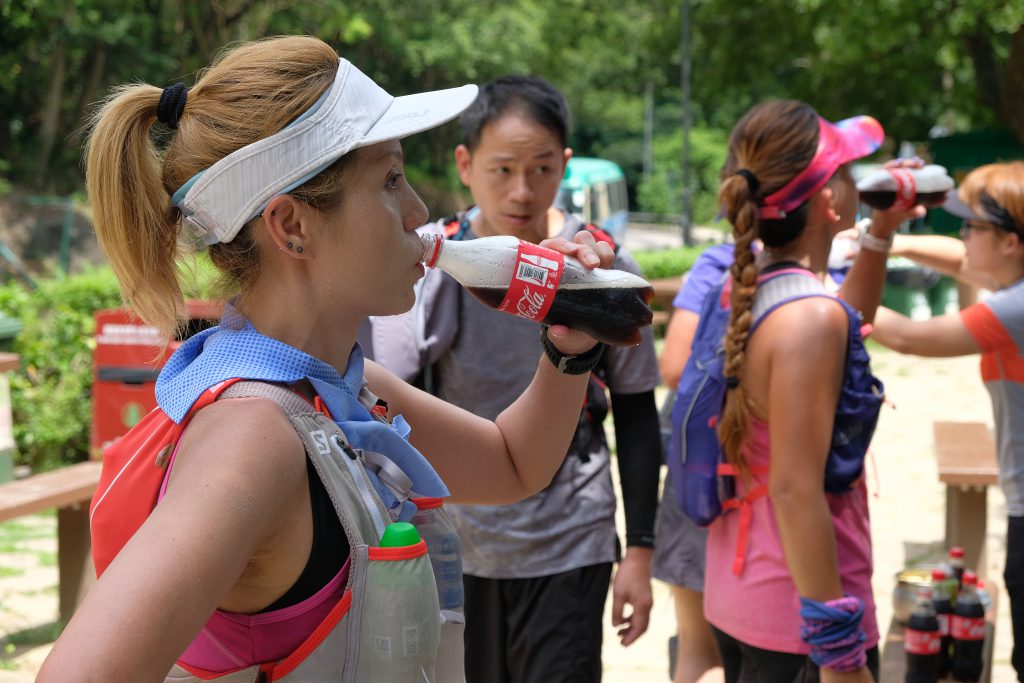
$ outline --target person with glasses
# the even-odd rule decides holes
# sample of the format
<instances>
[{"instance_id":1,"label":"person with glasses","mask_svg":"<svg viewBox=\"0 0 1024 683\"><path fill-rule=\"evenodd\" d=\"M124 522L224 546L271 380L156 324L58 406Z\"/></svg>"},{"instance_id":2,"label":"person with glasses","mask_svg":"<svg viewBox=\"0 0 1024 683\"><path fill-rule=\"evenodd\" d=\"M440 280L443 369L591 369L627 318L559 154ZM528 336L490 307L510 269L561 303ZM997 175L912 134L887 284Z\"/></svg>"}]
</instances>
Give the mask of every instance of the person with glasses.
<instances>
[{"instance_id":1,"label":"person with glasses","mask_svg":"<svg viewBox=\"0 0 1024 683\"><path fill-rule=\"evenodd\" d=\"M981 377L992 398L1000 484L1006 498L1008 517L1006 564L1003 575L1010 601L1014 638L1012 663L1019 676L1024 676L1024 419L1024 290L1024 161L983 165L969 174L958 191L952 191L943 209L964 220L960 233L962 241L938 237L910 242L912 247L901 247L902 254L947 274L994 291L989 298L955 313L917 322L885 308L877 310L872 338L897 352L932 357L947 357L981 354Z\"/></svg>"}]
</instances>

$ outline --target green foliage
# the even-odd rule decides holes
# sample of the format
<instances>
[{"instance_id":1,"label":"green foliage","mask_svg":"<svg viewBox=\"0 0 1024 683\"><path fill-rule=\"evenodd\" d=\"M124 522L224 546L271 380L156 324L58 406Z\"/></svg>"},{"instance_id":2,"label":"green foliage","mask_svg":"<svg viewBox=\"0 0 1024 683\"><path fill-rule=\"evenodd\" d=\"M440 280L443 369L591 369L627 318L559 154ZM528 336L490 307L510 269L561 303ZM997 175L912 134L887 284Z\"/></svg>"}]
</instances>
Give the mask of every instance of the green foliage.
<instances>
[{"instance_id":1,"label":"green foliage","mask_svg":"<svg viewBox=\"0 0 1024 683\"><path fill-rule=\"evenodd\" d=\"M678 129L668 134L656 137L652 145L652 171L650 177L641 180L638 189L637 202L642 211L663 214L677 214L681 213L682 159L682 132ZM706 128L698 128L691 131L690 146L690 165L693 218L696 223L710 223L718 212L717 199L720 172L727 154L727 137L724 131Z\"/></svg>"},{"instance_id":2,"label":"green foliage","mask_svg":"<svg viewBox=\"0 0 1024 683\"><path fill-rule=\"evenodd\" d=\"M689 270L697 259L708 245L691 247L682 247L632 252L633 255L646 279L652 280L681 275Z\"/></svg>"},{"instance_id":3,"label":"green foliage","mask_svg":"<svg viewBox=\"0 0 1024 683\"><path fill-rule=\"evenodd\" d=\"M644 209L681 193L669 167L655 171L666 175L641 189L645 91L650 87L656 109L668 106L675 113L655 120L655 145L671 147L680 125L680 3L674 0L625 3L612 0L449 0L282 3L275 0L224 0L214 3L120 0L0 0L0 145L9 170L0 169L0 192L5 180L38 192L67 194L81 188L81 134L91 106L119 83L141 81L160 86L182 80L191 85L200 68L231 42L273 35L307 33L323 38L394 94L487 80L503 73L524 72L545 76L564 91L574 112L575 132L570 142L579 155L610 157L624 167L631 188ZM692 95L696 153L703 154L698 130L721 137L752 104L771 97L803 98L831 119L866 112L879 117L894 140L924 140L937 124L950 131L997 124L1024 136L1024 3L1001 0L965 0L953 4L929 0L886 0L876 3L828 3L821 0L770 0L740 4L727 0L691 0ZM428 135L413 136L404 143L409 171L429 185L424 195L441 197L459 186L449 167L458 127L450 124ZM714 184L695 174L698 215L708 213L701 199ZM451 207L431 207L434 216Z\"/></svg>"},{"instance_id":4,"label":"green foliage","mask_svg":"<svg viewBox=\"0 0 1024 683\"><path fill-rule=\"evenodd\" d=\"M18 446L18 463L30 465L33 470L46 470L87 458L92 416L90 392L92 380L93 314L95 310L119 306L120 301L116 281L110 269L95 269L78 275L37 280L38 288L31 291L19 282L0 287L0 313L20 320L23 326L13 345L13 350L20 355L21 369L11 377L11 388L15 438Z\"/></svg>"}]
</instances>

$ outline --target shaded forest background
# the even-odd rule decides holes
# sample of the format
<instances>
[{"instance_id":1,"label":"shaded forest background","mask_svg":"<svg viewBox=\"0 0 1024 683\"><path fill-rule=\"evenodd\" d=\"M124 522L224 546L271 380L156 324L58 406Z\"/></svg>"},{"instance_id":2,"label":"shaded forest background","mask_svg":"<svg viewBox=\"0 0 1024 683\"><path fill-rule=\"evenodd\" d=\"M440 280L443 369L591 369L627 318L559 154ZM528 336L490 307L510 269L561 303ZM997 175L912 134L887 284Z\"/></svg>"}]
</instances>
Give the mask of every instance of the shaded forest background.
<instances>
[{"instance_id":1,"label":"shaded forest background","mask_svg":"<svg viewBox=\"0 0 1024 683\"><path fill-rule=\"evenodd\" d=\"M447 0L389 1L183 0L0 0L0 191L82 197L82 130L91 107L115 84L137 80L163 86L182 80L191 85L197 72L227 43L277 34L310 33L329 42L393 94L483 81L508 72L543 74L566 93L574 113L573 147L578 154L612 158L625 168L635 209L661 213L678 213L681 177L680 2L676 0ZM976 129L1004 129L1024 143L1024 3L1001 0L880 0L868 3L832 3L821 0L768 0L744 4L727 0L691 0L694 217L706 221L713 212L713 194L729 128L748 106L771 96L806 99L829 119L869 112L882 121L893 143ZM458 131L449 125L433 134L416 136L407 143L410 176L437 216L459 201L459 186L450 162ZM648 105L652 115L649 173L644 174L644 122Z\"/></svg>"}]
</instances>

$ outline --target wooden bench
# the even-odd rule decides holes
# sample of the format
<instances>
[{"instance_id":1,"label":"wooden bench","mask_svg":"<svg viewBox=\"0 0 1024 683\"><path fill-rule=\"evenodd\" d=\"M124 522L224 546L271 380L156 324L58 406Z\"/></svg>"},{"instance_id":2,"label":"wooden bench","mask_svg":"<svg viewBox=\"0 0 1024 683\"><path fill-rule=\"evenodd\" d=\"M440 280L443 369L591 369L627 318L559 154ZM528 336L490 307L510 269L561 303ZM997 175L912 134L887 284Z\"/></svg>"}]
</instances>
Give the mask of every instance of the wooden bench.
<instances>
[{"instance_id":1,"label":"wooden bench","mask_svg":"<svg viewBox=\"0 0 1024 683\"><path fill-rule=\"evenodd\" d=\"M985 545L987 522L987 487L998 482L998 472L995 443L987 425L979 422L944 422L933 422L933 433L939 481L947 485L946 496L945 547L959 546L964 549L965 568L976 570L980 577L985 575L986 559ZM903 647L903 627L894 618L883 641L880 677L882 681L903 681L907 659ZM987 614L986 643L983 653L985 665L981 681L990 681L999 585L986 578L986 589L992 597L992 606Z\"/></svg>"},{"instance_id":2,"label":"wooden bench","mask_svg":"<svg viewBox=\"0 0 1024 683\"><path fill-rule=\"evenodd\" d=\"M654 310L652 325L663 334L667 329L673 310L672 302L681 287L682 281L679 275L650 281L654 291L654 299L652 303L660 310Z\"/></svg>"},{"instance_id":3,"label":"wooden bench","mask_svg":"<svg viewBox=\"0 0 1024 683\"><path fill-rule=\"evenodd\" d=\"M679 290L682 284L681 275L649 281L654 290L654 298L653 303L666 311L671 311L672 307L672 302Z\"/></svg>"},{"instance_id":4,"label":"wooden bench","mask_svg":"<svg viewBox=\"0 0 1024 683\"><path fill-rule=\"evenodd\" d=\"M95 579L92 561L89 522L89 503L99 482L101 462L91 461L67 466L57 470L34 475L16 481L0 484L0 522L57 507L59 590L59 612L61 621L67 623Z\"/></svg>"},{"instance_id":5,"label":"wooden bench","mask_svg":"<svg viewBox=\"0 0 1024 683\"><path fill-rule=\"evenodd\" d=\"M985 544L987 528L987 488L999 482L995 443L989 428L981 422L934 422L933 427L934 441L939 480L947 486L945 536L947 547L958 546L965 548L965 566L978 572L979 576L985 578L986 559Z\"/></svg>"}]
</instances>

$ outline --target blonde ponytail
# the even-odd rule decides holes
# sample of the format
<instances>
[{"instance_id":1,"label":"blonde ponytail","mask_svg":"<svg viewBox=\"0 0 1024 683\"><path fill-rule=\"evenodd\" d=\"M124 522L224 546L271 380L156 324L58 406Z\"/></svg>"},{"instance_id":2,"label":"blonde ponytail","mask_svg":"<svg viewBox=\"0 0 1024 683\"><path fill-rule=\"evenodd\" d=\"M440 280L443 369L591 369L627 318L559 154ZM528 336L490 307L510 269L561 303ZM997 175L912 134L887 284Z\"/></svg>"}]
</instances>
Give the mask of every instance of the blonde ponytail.
<instances>
[{"instance_id":1,"label":"blonde ponytail","mask_svg":"<svg viewBox=\"0 0 1024 683\"><path fill-rule=\"evenodd\" d=\"M86 181L98 239L109 259L120 284L122 297L142 318L170 337L175 330L183 312L183 299L176 272L177 248L177 211L172 209L161 179L162 161L153 143L151 129L162 90L148 85L134 84L119 88L103 105L95 115L87 149Z\"/></svg>"}]
</instances>

